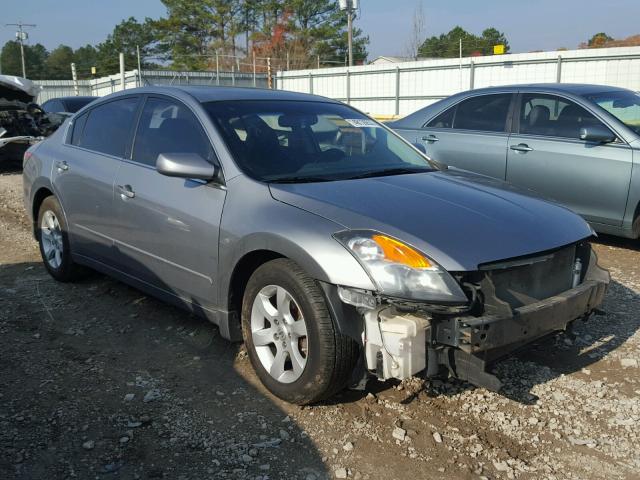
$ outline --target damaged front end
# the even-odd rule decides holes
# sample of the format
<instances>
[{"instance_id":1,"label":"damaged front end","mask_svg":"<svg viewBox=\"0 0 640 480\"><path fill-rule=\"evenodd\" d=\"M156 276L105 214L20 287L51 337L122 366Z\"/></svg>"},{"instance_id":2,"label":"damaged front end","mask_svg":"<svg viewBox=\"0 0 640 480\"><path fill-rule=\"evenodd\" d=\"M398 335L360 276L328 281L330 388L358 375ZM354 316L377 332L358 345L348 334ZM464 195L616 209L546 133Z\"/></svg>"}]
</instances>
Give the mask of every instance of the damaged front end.
<instances>
[{"instance_id":1,"label":"damaged front end","mask_svg":"<svg viewBox=\"0 0 640 480\"><path fill-rule=\"evenodd\" d=\"M34 101L39 88L30 81L19 77L0 75L0 159L21 159L24 152L33 143L52 134L64 122L64 117L57 114L46 114Z\"/></svg>"},{"instance_id":2,"label":"damaged front end","mask_svg":"<svg viewBox=\"0 0 640 480\"><path fill-rule=\"evenodd\" d=\"M391 378L404 379L426 369L428 378L449 375L494 391L501 390L501 381L486 370L491 363L540 338L555 332L565 330L577 319L586 319L602 302L610 280L608 272L597 265L596 255L585 241L552 251L526 257L482 265L474 272L452 273L470 301L464 306L431 305L404 301L336 287L335 293L325 288L334 318L343 317L338 326L344 333L356 338L352 323L358 319L364 354L363 369L383 380Z\"/></svg>"}]
</instances>

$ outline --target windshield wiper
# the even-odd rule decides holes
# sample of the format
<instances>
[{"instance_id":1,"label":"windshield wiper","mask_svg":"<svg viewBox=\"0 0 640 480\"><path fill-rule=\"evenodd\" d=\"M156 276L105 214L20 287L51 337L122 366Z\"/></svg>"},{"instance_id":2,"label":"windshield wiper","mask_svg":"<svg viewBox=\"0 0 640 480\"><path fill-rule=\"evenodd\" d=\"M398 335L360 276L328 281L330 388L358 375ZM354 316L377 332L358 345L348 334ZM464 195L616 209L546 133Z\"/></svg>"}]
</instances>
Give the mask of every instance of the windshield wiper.
<instances>
[{"instance_id":1,"label":"windshield wiper","mask_svg":"<svg viewBox=\"0 0 640 480\"><path fill-rule=\"evenodd\" d=\"M432 171L432 169L426 168L411 168L404 167L400 168L392 168L380 170L371 171L360 174L353 176L347 178L350 179L358 179L375 177L382 176L386 176L406 174L420 173Z\"/></svg>"},{"instance_id":2,"label":"windshield wiper","mask_svg":"<svg viewBox=\"0 0 640 480\"><path fill-rule=\"evenodd\" d=\"M334 180L329 178L324 177L304 176L294 176L292 177L287 177L270 180L267 181L270 183L276 183L280 184L293 183L305 183L326 182Z\"/></svg>"}]
</instances>

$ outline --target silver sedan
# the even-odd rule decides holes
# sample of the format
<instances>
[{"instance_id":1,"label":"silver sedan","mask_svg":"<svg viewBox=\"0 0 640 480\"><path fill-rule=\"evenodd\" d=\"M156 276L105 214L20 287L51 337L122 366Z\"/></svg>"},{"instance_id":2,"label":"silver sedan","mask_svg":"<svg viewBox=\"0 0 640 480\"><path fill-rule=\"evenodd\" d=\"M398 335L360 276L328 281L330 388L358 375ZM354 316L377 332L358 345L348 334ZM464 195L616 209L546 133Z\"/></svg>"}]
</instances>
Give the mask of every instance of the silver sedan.
<instances>
[{"instance_id":1,"label":"silver sedan","mask_svg":"<svg viewBox=\"0 0 640 480\"><path fill-rule=\"evenodd\" d=\"M321 97L259 89L149 87L113 94L82 109L49 138L29 149L24 159L24 198L47 270L57 281L74 281L88 268L109 274L144 291L203 316L218 325L224 338L245 341L251 362L265 386L283 399L302 404L323 400L348 385L362 386L368 377L403 379L426 369L427 376L452 375L498 391L501 382L487 370L489 364L519 347L587 316L601 303L610 278L599 266L587 240L594 233L584 220L566 209L524 194L501 182L436 164L395 133L349 106Z\"/></svg>"},{"instance_id":2,"label":"silver sedan","mask_svg":"<svg viewBox=\"0 0 640 480\"><path fill-rule=\"evenodd\" d=\"M640 95L632 91L611 86L557 83L547 84L515 85L480 89L460 93L431 105L388 125L436 160L449 165L497 178L530 190L571 209L585 218L596 231L632 238L640 237L640 177L637 166L640 159Z\"/></svg>"}]
</instances>

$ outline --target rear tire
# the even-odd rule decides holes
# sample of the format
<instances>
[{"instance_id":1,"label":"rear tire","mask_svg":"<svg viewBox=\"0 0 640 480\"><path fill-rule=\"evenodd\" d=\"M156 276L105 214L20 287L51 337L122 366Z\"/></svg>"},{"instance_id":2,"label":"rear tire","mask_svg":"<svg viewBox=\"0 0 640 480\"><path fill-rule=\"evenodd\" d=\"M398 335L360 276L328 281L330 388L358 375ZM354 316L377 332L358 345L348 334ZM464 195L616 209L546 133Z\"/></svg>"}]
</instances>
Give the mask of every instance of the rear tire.
<instances>
[{"instance_id":1,"label":"rear tire","mask_svg":"<svg viewBox=\"0 0 640 480\"><path fill-rule=\"evenodd\" d=\"M61 282L70 282L81 278L86 271L72 261L67 225L59 201L52 195L43 200L38 213L36 234L45 268L53 278Z\"/></svg>"},{"instance_id":2,"label":"rear tire","mask_svg":"<svg viewBox=\"0 0 640 480\"><path fill-rule=\"evenodd\" d=\"M310 277L293 261L286 259L277 259L266 263L257 269L248 281L243 300L242 311L242 330L249 358L258 376L267 389L283 400L301 405L313 403L327 398L346 387L358 358L358 345L354 340L339 333L329 313L324 296L315 281Z\"/></svg>"}]
</instances>

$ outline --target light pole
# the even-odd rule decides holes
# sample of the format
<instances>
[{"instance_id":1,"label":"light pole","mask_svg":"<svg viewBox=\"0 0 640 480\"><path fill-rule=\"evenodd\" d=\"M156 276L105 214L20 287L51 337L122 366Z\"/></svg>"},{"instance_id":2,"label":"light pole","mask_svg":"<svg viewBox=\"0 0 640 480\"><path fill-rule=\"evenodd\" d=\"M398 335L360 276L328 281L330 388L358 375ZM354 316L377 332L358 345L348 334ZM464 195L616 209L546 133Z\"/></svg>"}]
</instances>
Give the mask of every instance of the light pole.
<instances>
[{"instance_id":1,"label":"light pole","mask_svg":"<svg viewBox=\"0 0 640 480\"><path fill-rule=\"evenodd\" d=\"M353 14L358 8L358 0L339 0L339 6L341 10L347 12L348 28L348 62L349 66L353 66Z\"/></svg>"},{"instance_id":2,"label":"light pole","mask_svg":"<svg viewBox=\"0 0 640 480\"><path fill-rule=\"evenodd\" d=\"M26 78L26 69L24 47L24 41L28 38L28 34L23 29L23 27L36 27L36 24L25 24L20 21L18 23L10 24L6 24L6 26L14 26L18 27L18 31L16 33L16 37L20 44L22 69L23 77Z\"/></svg>"}]
</instances>

